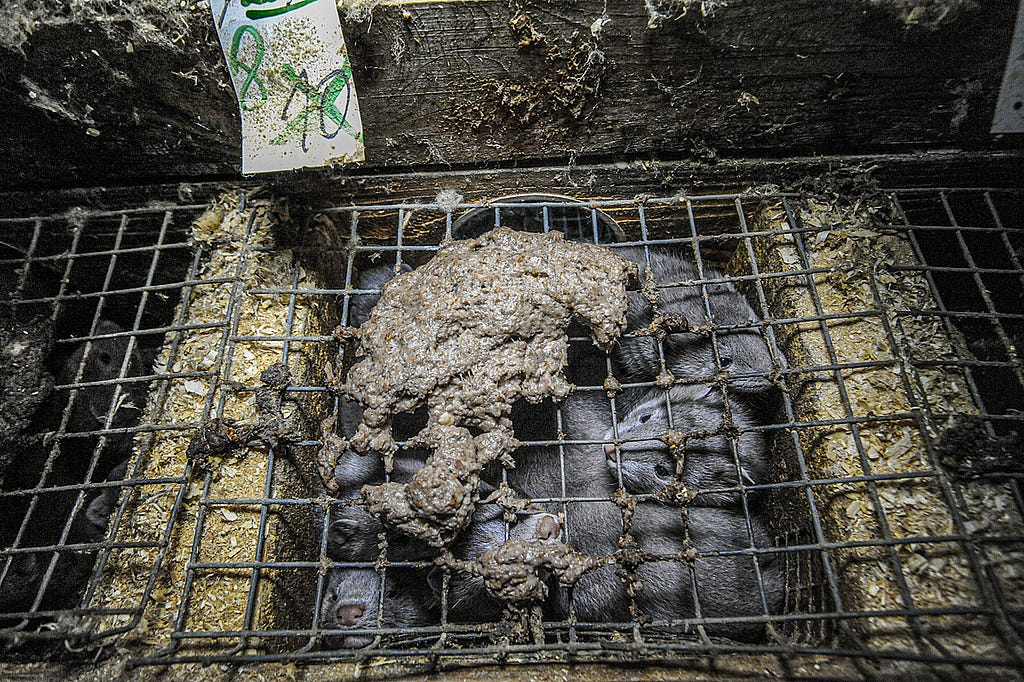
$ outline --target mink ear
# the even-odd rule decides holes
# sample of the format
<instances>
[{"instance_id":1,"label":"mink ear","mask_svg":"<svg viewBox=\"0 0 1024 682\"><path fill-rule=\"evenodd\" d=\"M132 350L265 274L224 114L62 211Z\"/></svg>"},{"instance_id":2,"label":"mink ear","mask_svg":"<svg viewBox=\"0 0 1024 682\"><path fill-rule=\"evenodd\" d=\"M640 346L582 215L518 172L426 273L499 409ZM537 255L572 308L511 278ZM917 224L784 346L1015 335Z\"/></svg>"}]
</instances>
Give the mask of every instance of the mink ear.
<instances>
[{"instance_id":1,"label":"mink ear","mask_svg":"<svg viewBox=\"0 0 1024 682\"><path fill-rule=\"evenodd\" d=\"M439 601L441 592L444 586L444 571L435 566L428 571L427 572L427 583L430 587L430 590Z\"/></svg>"},{"instance_id":2,"label":"mink ear","mask_svg":"<svg viewBox=\"0 0 1024 682\"><path fill-rule=\"evenodd\" d=\"M355 534L358 528L358 521L351 519L338 519L330 523L329 530L329 535L339 544L343 544L350 540Z\"/></svg>"},{"instance_id":3,"label":"mink ear","mask_svg":"<svg viewBox=\"0 0 1024 682\"><path fill-rule=\"evenodd\" d=\"M537 522L536 531L537 539L553 541L559 539L561 532L561 525L555 515L544 513Z\"/></svg>"}]
</instances>

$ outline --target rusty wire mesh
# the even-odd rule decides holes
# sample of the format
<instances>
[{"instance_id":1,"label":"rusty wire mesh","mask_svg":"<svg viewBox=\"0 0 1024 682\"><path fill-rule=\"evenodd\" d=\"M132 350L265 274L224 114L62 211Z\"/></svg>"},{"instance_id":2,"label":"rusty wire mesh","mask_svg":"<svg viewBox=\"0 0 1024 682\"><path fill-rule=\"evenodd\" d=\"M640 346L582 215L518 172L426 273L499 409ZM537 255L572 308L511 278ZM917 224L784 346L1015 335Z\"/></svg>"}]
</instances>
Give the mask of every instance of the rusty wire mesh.
<instances>
[{"instance_id":1,"label":"rusty wire mesh","mask_svg":"<svg viewBox=\"0 0 1024 682\"><path fill-rule=\"evenodd\" d=\"M41 640L100 641L133 629L143 617L185 494L198 494L199 511L185 581L174 586L178 607L167 646L137 654L134 664L411 657L459 661L668 659L686 653L822 653L868 660L899 660L1020 667L1024 650L1019 560L1024 549L1024 503L1019 439L1024 401L1024 231L1024 196L1017 191L952 189L883 191L870 225L856 224L856 208L845 214L851 224L815 220L816 210L839 198L738 194L576 202L539 197L447 206L416 204L339 207L323 211L290 231L278 246L247 246L247 259L285 247L293 253L284 286L247 287L236 278L201 280L198 265L210 252L189 242L189 225L203 206L4 219L3 267L10 275L6 316L14 327L45 318L53 342L46 365L55 376L83 343L83 366L97 342L124 339L129 348L116 377L91 379L84 370L53 387L48 418L34 421L37 433L8 466L0 501L7 509L0 560L0 591L14 594L0 609L0 637L23 648ZM146 385L151 403L171 382L209 377L230 382L236 347L261 336L239 334L232 316L262 296L288 300L285 330L266 337L281 343L283 362L296 344L321 346L345 369L353 350L330 335L293 328L294 311L318 299L334 323L348 323L352 301L379 292L357 287L358 273L375 264L422 266L447 238L477 233L495 225L566 233L605 245L676 248L701 265L697 286L706 302L719 271L744 294L760 318L752 326L772 352L771 417L741 427L764 435L770 444L771 476L728 488L747 523L756 515L771 530L771 545L705 547L688 562L724 556L752 562L761 609L738 620L765 626L765 634L745 643L707 634L718 622L697 612L653 621L639 610L625 622L587 622L570 613L545 617L532 641L513 641L495 624L452 621L444 592L427 625L389 627L383 620L366 627L368 648L342 649L331 643L352 630L325 629L321 614L330 568L369 569L381 575L378 611L386 613L387 583L407 585L435 567L433 559L385 561L391 534L366 561L338 561L328 555L329 507L358 502L332 499L313 482L283 494L275 473L288 458L310 455L323 444L318 429L287 446L245 455L264 459L263 496L228 496L210 491L214 473L195 470L165 478L140 477L148 432L192 432L224 407L208 398L198 420L114 424L118 401L136 385ZM224 331L219 364L207 372L151 372L152 356L162 347L173 357L181 336L199 325ZM115 609L100 605L111 552L150 550L149 584L135 603ZM241 626L213 626L190 615L196 589L229 573L247 582ZM206 517L236 515L241 508L259 521L237 532L255 536L255 554L244 561L223 561L203 550ZM175 489L157 541L135 544L117 539L132 504L157 484ZM862 262L816 259L839 233L846 240L896 238L902 255ZM233 309L198 325L187 316L192 291L199 286L232 287ZM287 558L266 550L271 516L308 523L308 541ZM83 540L75 521L105 489L118 492L106 531ZM324 374L294 379L283 395L286 404L321 396L333 414L341 407ZM891 425L907 442L887 442L881 456L912 443L919 452L914 465L880 465L875 437ZM75 400L114 386L95 429L74 423ZM552 406L552 429L524 429L523 449L567 447ZM769 558L784 567L784 601L771 609L759 566ZM856 395L858 372L890 378L881 391L899 399L871 404ZM123 433L133 437L139 456L119 478L108 453ZM871 325L876 353L850 358L842 348L851 329ZM966 589L937 602L930 593L930 579L953 566ZM836 432L850 448L850 469L822 464ZM22 556L44 569L28 590L12 590ZM965 399L956 404L929 400L948 375ZM598 501L563 495L532 500L561 510ZM890 297L908 277L925 286L925 298ZM944 341L938 354L911 331L922 322ZM885 576L872 583L850 557L869 557ZM318 240L325 217L341 237L334 245ZM65 565L72 558L85 569L70 591ZM289 616L262 626L265 601ZM899 498L903 484L921 485L924 497ZM946 518L940 533L913 514ZM588 337L570 340L582 354L595 354ZM956 631L973 632L990 645L979 649ZM814 334L813 352L795 352L805 334ZM581 382L580 391L604 395L604 384ZM307 269L321 275L315 285L297 286ZM34 539L30 528L52 524L51 534ZM789 250L774 260L770 254L780 238ZM730 331L709 321L708 339ZM95 628L91 617L122 617ZM609 427L617 419L614 398L609 399ZM612 358L601 353L601 367L614 372ZM684 588L701 604L696 582ZM786 296L791 289L803 297L799 306ZM836 526L846 517L850 535ZM636 567L621 559L624 575ZM132 352L145 366L132 368ZM57 523L43 512L57 509Z\"/></svg>"}]
</instances>

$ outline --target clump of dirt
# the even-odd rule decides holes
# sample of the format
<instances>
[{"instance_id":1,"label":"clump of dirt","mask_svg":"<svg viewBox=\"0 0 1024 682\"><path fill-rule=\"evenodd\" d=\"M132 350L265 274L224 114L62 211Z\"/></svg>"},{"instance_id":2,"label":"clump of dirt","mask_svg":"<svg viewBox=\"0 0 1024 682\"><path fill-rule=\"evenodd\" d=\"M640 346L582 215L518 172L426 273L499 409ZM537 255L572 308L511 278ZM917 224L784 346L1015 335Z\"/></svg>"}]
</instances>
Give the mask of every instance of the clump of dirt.
<instances>
[{"instance_id":1,"label":"clump of dirt","mask_svg":"<svg viewBox=\"0 0 1024 682\"><path fill-rule=\"evenodd\" d=\"M645 0L645 7L649 16L648 28L653 29L658 28L667 21L675 21L684 17L692 10L698 10L702 17L711 17L721 8L727 6L728 2L724 0Z\"/></svg>"},{"instance_id":2,"label":"clump of dirt","mask_svg":"<svg viewBox=\"0 0 1024 682\"><path fill-rule=\"evenodd\" d=\"M336 0L336 4L341 18L352 22L361 23L367 22L371 20L374 9L381 4L381 0Z\"/></svg>"},{"instance_id":3,"label":"clump of dirt","mask_svg":"<svg viewBox=\"0 0 1024 682\"><path fill-rule=\"evenodd\" d=\"M499 98L499 106L523 126L527 126L544 116L561 116L576 120L583 118L587 108L596 98L608 66L604 53L598 48L596 40L584 40L577 35L568 47L564 49L552 44L547 51L546 60L548 68L539 70L539 75L532 75L522 79L499 83L496 88ZM533 37L529 44L535 44L545 36Z\"/></svg>"},{"instance_id":4,"label":"clump of dirt","mask_svg":"<svg viewBox=\"0 0 1024 682\"><path fill-rule=\"evenodd\" d=\"M956 20L963 11L978 8L976 0L869 0L870 6L891 12L906 28L920 28L926 30L935 30Z\"/></svg>"},{"instance_id":5,"label":"clump of dirt","mask_svg":"<svg viewBox=\"0 0 1024 682\"><path fill-rule=\"evenodd\" d=\"M527 47L538 44L546 40L546 35L541 32L536 28L532 19L528 13L519 8L509 21L509 25L513 32L519 39L519 47Z\"/></svg>"},{"instance_id":6,"label":"clump of dirt","mask_svg":"<svg viewBox=\"0 0 1024 682\"><path fill-rule=\"evenodd\" d=\"M388 525L436 546L446 545L468 523L479 497L480 471L496 458L508 461L516 446L510 415L513 403L521 397L534 404L548 397L561 401L573 388L561 372L567 361L567 328L576 317L589 327L598 346L610 347L625 329L626 285L636 274L636 266L595 245L565 241L560 233L530 234L499 228L473 239L448 243L425 265L386 283L371 319L358 329L362 358L350 370L344 391L365 407L362 422L350 442L356 452L383 452L388 468L398 448L391 433L394 416L426 405L429 422L409 443L429 448L431 455L409 484L387 483L362 489L369 512L380 515Z\"/></svg>"},{"instance_id":7,"label":"clump of dirt","mask_svg":"<svg viewBox=\"0 0 1024 682\"><path fill-rule=\"evenodd\" d=\"M545 579L549 573L557 577L560 584L567 587L574 585L585 572L600 564L601 560L576 552L568 546L559 542L552 543L539 540L512 539L493 550L484 553L477 561L450 561L453 567L483 578L485 587L490 594L512 608L520 608L543 602L547 596L547 583Z\"/></svg>"},{"instance_id":8,"label":"clump of dirt","mask_svg":"<svg viewBox=\"0 0 1024 682\"><path fill-rule=\"evenodd\" d=\"M940 462L948 469L961 478L975 478L989 475L1004 476L1021 475L1024 471L1024 462L1020 461L1021 437L1015 432L1002 436L993 436L988 433L983 418L967 415L955 415L941 434L935 446Z\"/></svg>"},{"instance_id":9,"label":"clump of dirt","mask_svg":"<svg viewBox=\"0 0 1024 682\"><path fill-rule=\"evenodd\" d=\"M186 459L205 471L215 469L225 455L252 445L264 445L272 447L302 439L303 435L293 420L294 415L285 418L281 410L281 399L291 380L291 372L285 363L275 363L263 370L260 376L261 386L254 391L258 418L253 422L242 422L228 418L215 418L202 425L188 445Z\"/></svg>"}]
</instances>

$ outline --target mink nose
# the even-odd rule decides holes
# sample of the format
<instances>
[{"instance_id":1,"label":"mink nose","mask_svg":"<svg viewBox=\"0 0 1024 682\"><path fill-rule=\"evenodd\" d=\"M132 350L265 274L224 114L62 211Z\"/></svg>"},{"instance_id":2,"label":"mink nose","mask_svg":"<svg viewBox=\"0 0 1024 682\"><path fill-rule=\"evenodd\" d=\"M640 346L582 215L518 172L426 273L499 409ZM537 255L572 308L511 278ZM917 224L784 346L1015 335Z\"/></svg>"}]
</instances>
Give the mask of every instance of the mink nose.
<instances>
[{"instance_id":1,"label":"mink nose","mask_svg":"<svg viewBox=\"0 0 1024 682\"><path fill-rule=\"evenodd\" d=\"M610 459L614 459L615 457L616 450L614 445L609 443L605 443L603 447L606 458Z\"/></svg>"},{"instance_id":2,"label":"mink nose","mask_svg":"<svg viewBox=\"0 0 1024 682\"><path fill-rule=\"evenodd\" d=\"M556 539L560 533L560 524L554 515L546 514L538 521L537 528L537 535L539 539L546 540Z\"/></svg>"},{"instance_id":3,"label":"mink nose","mask_svg":"<svg viewBox=\"0 0 1024 682\"><path fill-rule=\"evenodd\" d=\"M345 626L353 626L357 625L364 612L363 606L355 604L346 604L338 607L338 614L341 624Z\"/></svg>"}]
</instances>

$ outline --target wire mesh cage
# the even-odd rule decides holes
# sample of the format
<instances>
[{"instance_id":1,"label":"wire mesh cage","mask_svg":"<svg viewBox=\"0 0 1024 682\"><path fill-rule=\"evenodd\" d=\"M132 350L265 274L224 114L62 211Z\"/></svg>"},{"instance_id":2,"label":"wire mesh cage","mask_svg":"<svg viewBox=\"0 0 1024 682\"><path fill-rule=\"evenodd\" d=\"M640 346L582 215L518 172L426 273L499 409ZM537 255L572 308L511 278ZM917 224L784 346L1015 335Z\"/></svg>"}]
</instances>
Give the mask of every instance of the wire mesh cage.
<instances>
[{"instance_id":1,"label":"wire mesh cage","mask_svg":"<svg viewBox=\"0 0 1024 682\"><path fill-rule=\"evenodd\" d=\"M295 223L275 202L239 193L205 212L202 206L5 219L6 352L21 341L22 374L54 377L8 424L0 598L3 637L17 656L44 642L122 642L135 665L361 659L427 660L436 666L477 661L661 661L704 653L824 654L877 663L889 661L1021 668L1021 560L1024 548L1019 436L1024 402L1022 192L1001 189L892 190L851 198L776 192L591 200L530 194L470 204L444 192L432 203L333 207ZM427 265L453 239L475 238L500 225L598 244L640 266L629 326L617 347L599 348L580 324L568 325L566 376L577 388L565 401L513 402L510 419L519 445L508 460L483 466L469 525L438 548L418 542L369 511L364 485L405 484L416 477L428 453L416 436L429 420L422 408L395 417L395 456L349 450L363 411L340 387L351 365L362 360L353 328L368 320L386 282ZM543 553L558 545L591 559L573 580L512 557L497 576L481 566L514 541ZM525 575L543 584L543 597L504 602L492 593Z\"/></svg>"},{"instance_id":2,"label":"wire mesh cage","mask_svg":"<svg viewBox=\"0 0 1024 682\"><path fill-rule=\"evenodd\" d=\"M139 420L153 376L152 359L167 333L177 328L173 313L182 292L194 279L195 250L188 242L188 222L203 211L201 206L174 206L174 210L72 211L65 215L4 221L3 251L5 390L4 454L0 464L4 556L0 565L0 599L5 637L13 641L66 639L83 613L117 613L129 625L141 614L142 601L110 610L79 608L92 603L111 551L160 552L167 540L120 545L103 539L107 529L125 523L124 509L116 503L122 488L137 494L151 486L182 485L183 477L142 478L128 465L133 439L163 429L187 428Z\"/></svg>"}]
</instances>

